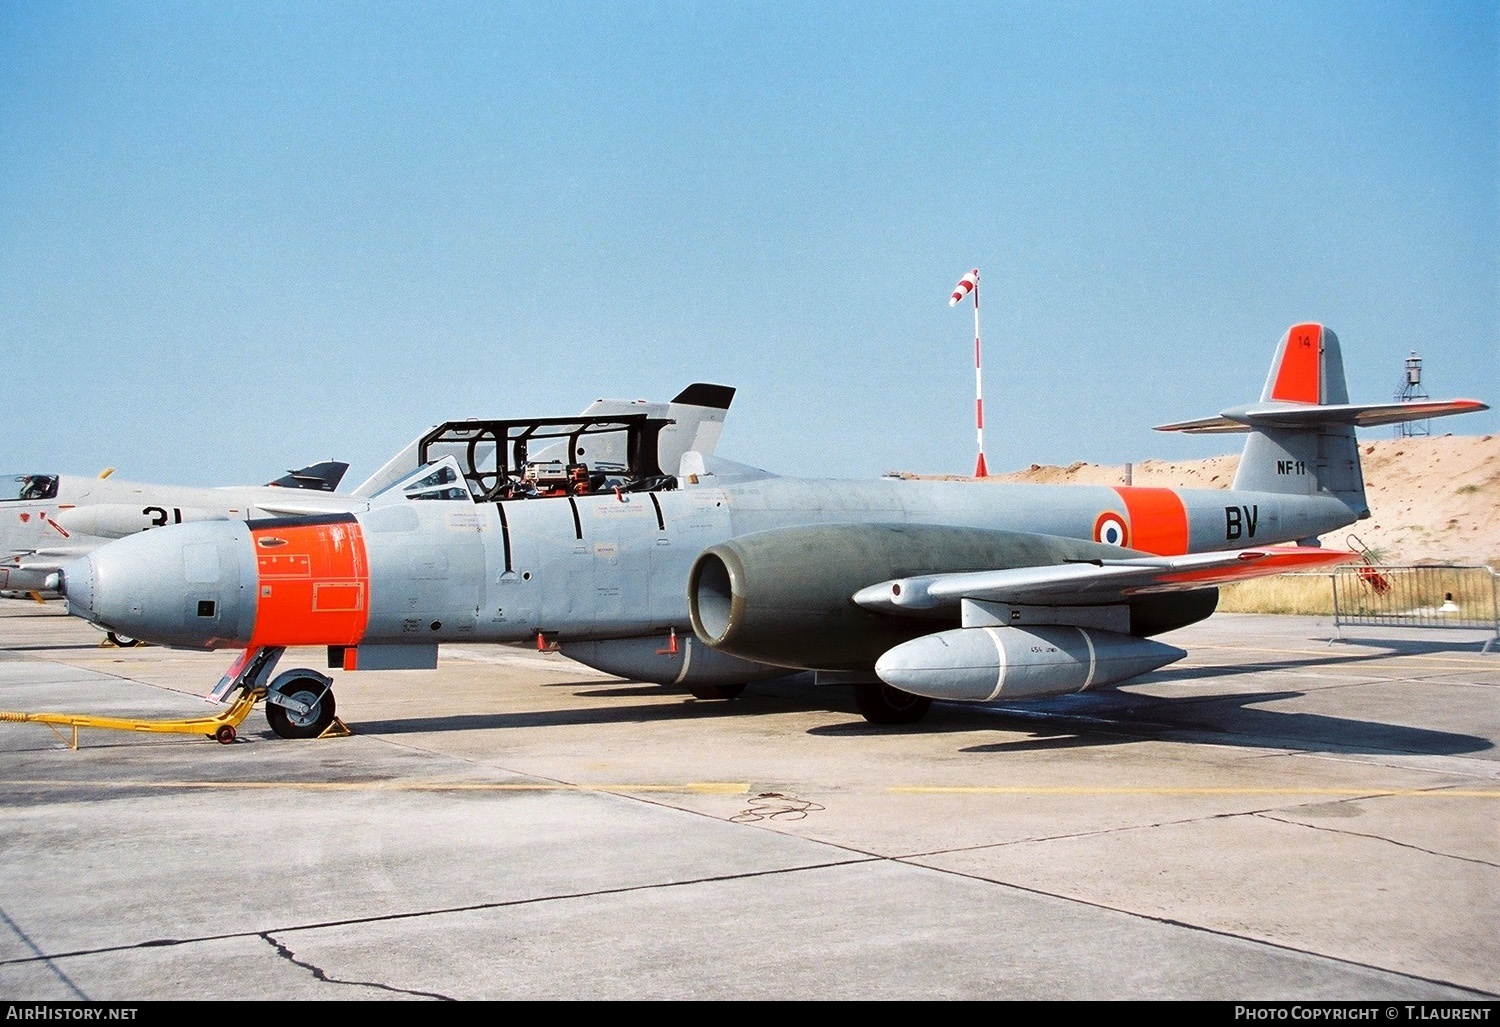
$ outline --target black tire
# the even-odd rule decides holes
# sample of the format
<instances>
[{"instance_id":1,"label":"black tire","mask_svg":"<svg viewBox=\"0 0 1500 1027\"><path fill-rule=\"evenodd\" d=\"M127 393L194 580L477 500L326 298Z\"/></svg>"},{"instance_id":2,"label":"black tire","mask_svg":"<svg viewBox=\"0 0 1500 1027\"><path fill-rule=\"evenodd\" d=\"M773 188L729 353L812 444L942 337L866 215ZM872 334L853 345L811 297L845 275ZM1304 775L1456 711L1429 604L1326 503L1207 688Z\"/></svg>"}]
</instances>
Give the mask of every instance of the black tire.
<instances>
[{"instance_id":1,"label":"black tire","mask_svg":"<svg viewBox=\"0 0 1500 1027\"><path fill-rule=\"evenodd\" d=\"M301 702L314 704L306 714L298 714L268 699L264 710L270 727L280 737L290 739L317 738L331 725L335 717L335 700L331 688L325 692L322 681L311 677L293 679L280 688L282 694Z\"/></svg>"},{"instance_id":2,"label":"black tire","mask_svg":"<svg viewBox=\"0 0 1500 1027\"><path fill-rule=\"evenodd\" d=\"M930 698L911 694L879 682L869 683L859 683L854 686L856 703L860 713L870 723L884 725L898 725L918 722L928 713L932 702Z\"/></svg>"},{"instance_id":3,"label":"black tire","mask_svg":"<svg viewBox=\"0 0 1500 1027\"><path fill-rule=\"evenodd\" d=\"M229 724L225 724L220 726L212 737L222 744L231 744L235 741L237 734L235 727Z\"/></svg>"},{"instance_id":4,"label":"black tire","mask_svg":"<svg viewBox=\"0 0 1500 1027\"><path fill-rule=\"evenodd\" d=\"M743 682L738 684L721 684L717 685L703 684L689 686L689 693L695 698L702 700L729 700L737 698L742 694L746 686Z\"/></svg>"},{"instance_id":5,"label":"black tire","mask_svg":"<svg viewBox=\"0 0 1500 1027\"><path fill-rule=\"evenodd\" d=\"M106 636L111 643L118 647L125 648L135 647L143 644L140 640L126 636L111 631L106 633Z\"/></svg>"}]
</instances>

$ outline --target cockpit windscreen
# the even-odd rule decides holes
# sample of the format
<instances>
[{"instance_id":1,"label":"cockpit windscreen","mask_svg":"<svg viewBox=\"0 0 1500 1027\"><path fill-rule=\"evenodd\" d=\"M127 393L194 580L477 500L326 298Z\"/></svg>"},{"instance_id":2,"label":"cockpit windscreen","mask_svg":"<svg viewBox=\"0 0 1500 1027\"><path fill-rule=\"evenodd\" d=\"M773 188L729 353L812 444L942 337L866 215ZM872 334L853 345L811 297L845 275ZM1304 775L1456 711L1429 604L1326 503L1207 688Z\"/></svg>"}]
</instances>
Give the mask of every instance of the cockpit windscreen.
<instances>
[{"instance_id":1,"label":"cockpit windscreen","mask_svg":"<svg viewBox=\"0 0 1500 1027\"><path fill-rule=\"evenodd\" d=\"M57 475L34 474L0 474L0 502L9 501L41 501L56 498L58 491L59 479Z\"/></svg>"}]
</instances>

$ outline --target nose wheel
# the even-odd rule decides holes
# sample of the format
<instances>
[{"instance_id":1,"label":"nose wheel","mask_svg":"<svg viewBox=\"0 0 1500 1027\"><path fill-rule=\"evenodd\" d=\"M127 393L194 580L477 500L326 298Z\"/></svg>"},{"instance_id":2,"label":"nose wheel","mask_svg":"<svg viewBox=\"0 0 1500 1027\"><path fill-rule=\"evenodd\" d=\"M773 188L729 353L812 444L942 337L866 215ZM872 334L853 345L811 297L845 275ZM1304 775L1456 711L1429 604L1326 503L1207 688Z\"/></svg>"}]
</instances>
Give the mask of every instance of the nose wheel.
<instances>
[{"instance_id":1,"label":"nose wheel","mask_svg":"<svg viewBox=\"0 0 1500 1027\"><path fill-rule=\"evenodd\" d=\"M284 647L258 647L245 650L209 694L211 701L226 702L230 693L239 692L232 709L239 713L226 727L216 727L219 721L205 725L216 729L207 736L226 745L235 741L237 735L234 729L255 702L264 699L267 720L274 733L282 738L297 739L314 738L352 733L336 718L334 697L331 688L334 679L310 669L289 670L270 680L276 663L284 652Z\"/></svg>"},{"instance_id":2,"label":"nose wheel","mask_svg":"<svg viewBox=\"0 0 1500 1027\"><path fill-rule=\"evenodd\" d=\"M287 672L276 679L267 692L265 711L267 720L274 733L283 738L303 739L320 737L333 723L335 718L335 700L331 688L331 679L312 671L300 670Z\"/></svg>"}]
</instances>

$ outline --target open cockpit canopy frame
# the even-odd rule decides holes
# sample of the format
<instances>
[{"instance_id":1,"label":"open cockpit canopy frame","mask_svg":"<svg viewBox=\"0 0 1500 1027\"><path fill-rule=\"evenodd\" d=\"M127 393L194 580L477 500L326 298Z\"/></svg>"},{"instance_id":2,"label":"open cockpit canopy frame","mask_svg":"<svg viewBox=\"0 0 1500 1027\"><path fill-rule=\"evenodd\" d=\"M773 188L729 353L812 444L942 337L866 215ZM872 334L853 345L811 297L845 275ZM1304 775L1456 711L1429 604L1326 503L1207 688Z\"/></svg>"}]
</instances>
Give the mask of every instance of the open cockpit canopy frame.
<instances>
[{"instance_id":1,"label":"open cockpit canopy frame","mask_svg":"<svg viewBox=\"0 0 1500 1027\"><path fill-rule=\"evenodd\" d=\"M673 420L640 413L587 417L583 416L513 420L455 420L438 425L420 439L417 453L419 465L453 454L476 501L489 502L546 496L621 491L654 491L674 488L677 480L659 467L659 434Z\"/></svg>"}]
</instances>

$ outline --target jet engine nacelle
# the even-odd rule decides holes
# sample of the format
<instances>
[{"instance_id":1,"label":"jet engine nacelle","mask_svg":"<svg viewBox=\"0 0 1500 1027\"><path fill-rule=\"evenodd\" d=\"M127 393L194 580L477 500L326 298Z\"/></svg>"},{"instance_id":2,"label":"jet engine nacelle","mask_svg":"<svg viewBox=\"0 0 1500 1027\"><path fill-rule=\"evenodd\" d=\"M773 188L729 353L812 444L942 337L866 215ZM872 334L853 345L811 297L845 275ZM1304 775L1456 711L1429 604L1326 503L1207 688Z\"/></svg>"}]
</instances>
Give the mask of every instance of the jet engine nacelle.
<instances>
[{"instance_id":1,"label":"jet engine nacelle","mask_svg":"<svg viewBox=\"0 0 1500 1027\"><path fill-rule=\"evenodd\" d=\"M1187 655L1184 650L1149 639L1089 628L1061 626L1015 627L966 627L930 634L892 648L875 663L876 674L888 684L903 691L940 700L973 701L1033 699L1074 693L1119 682L1150 672Z\"/></svg>"},{"instance_id":2,"label":"jet engine nacelle","mask_svg":"<svg viewBox=\"0 0 1500 1027\"><path fill-rule=\"evenodd\" d=\"M689 611L696 636L718 650L751 661L803 669L868 671L884 652L908 640L960 623L956 608L931 616L895 616L866 610L852 602L853 593L873 583L918 574L1051 565L1070 560L1092 560L1140 554L1093 542L995 530L904 524L829 524L776 529L746 535L709 547L696 561L689 576Z\"/></svg>"},{"instance_id":3,"label":"jet engine nacelle","mask_svg":"<svg viewBox=\"0 0 1500 1027\"><path fill-rule=\"evenodd\" d=\"M153 527L160 527L168 524L228 519L224 513L197 508L112 503L82 506L60 510L52 519L70 533L90 535L100 538L119 539Z\"/></svg>"}]
</instances>

